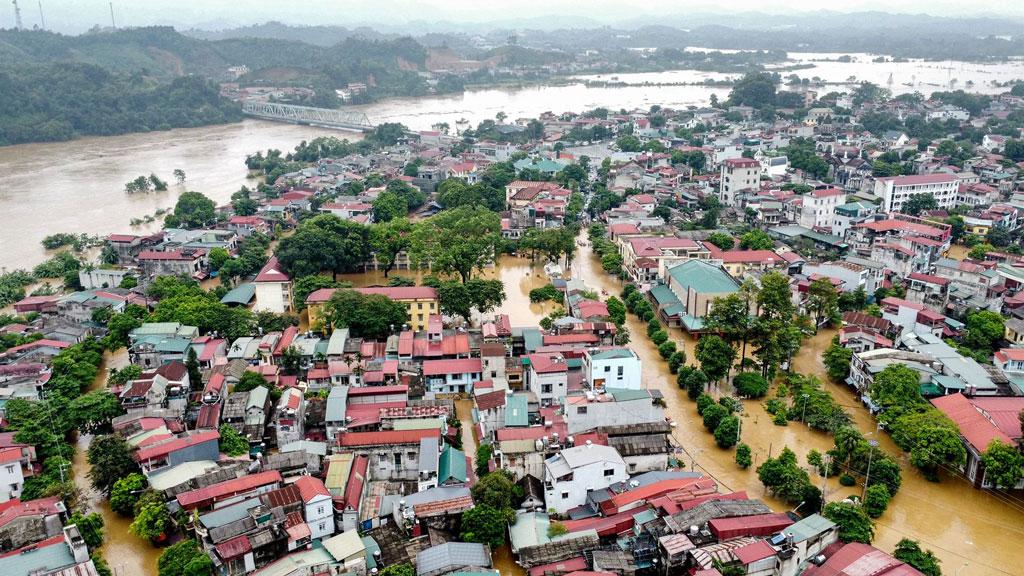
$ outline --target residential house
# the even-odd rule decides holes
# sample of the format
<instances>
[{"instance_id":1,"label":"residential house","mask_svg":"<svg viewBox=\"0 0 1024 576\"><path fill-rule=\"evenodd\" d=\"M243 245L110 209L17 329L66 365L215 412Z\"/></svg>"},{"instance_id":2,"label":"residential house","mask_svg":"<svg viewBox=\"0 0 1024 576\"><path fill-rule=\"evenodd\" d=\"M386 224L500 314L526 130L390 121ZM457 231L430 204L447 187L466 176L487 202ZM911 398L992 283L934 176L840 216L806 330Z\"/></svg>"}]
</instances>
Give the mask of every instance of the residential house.
<instances>
[{"instance_id":1,"label":"residential house","mask_svg":"<svg viewBox=\"0 0 1024 576\"><path fill-rule=\"evenodd\" d=\"M627 481L629 477L625 462L614 448L593 444L588 441L587 445L563 449L557 454L544 461L545 500L549 509L553 509L560 514L565 514L570 510L586 503L587 496L592 491L606 488L614 483Z\"/></svg>"},{"instance_id":2,"label":"residential house","mask_svg":"<svg viewBox=\"0 0 1024 576\"><path fill-rule=\"evenodd\" d=\"M604 393L588 392L584 395L566 397L565 417L569 435L596 429L600 426L635 425L665 422L664 409L658 402L661 397L659 391L644 389L617 389L609 386Z\"/></svg>"},{"instance_id":3,"label":"residential house","mask_svg":"<svg viewBox=\"0 0 1024 576\"><path fill-rule=\"evenodd\" d=\"M303 516L310 531L310 538L316 540L335 533L334 515L331 495L321 479L310 476L301 476L292 484L299 489L304 508Z\"/></svg>"},{"instance_id":4,"label":"residential house","mask_svg":"<svg viewBox=\"0 0 1024 576\"><path fill-rule=\"evenodd\" d=\"M274 422L276 433L276 439L278 446L304 439L305 399L301 390L297 388L286 388L279 399L274 417Z\"/></svg>"},{"instance_id":5,"label":"residential house","mask_svg":"<svg viewBox=\"0 0 1024 576\"><path fill-rule=\"evenodd\" d=\"M0 551L6 552L49 539L62 534L63 524L68 515L63 501L56 496L21 502L18 498L6 500L0 508Z\"/></svg>"},{"instance_id":6,"label":"residential house","mask_svg":"<svg viewBox=\"0 0 1024 576\"><path fill-rule=\"evenodd\" d=\"M559 353L536 353L528 356L529 366L526 377L526 384L529 389L539 401L541 406L549 406L563 403L568 387L568 367L565 357Z\"/></svg>"},{"instance_id":7,"label":"residential house","mask_svg":"<svg viewBox=\"0 0 1024 576\"><path fill-rule=\"evenodd\" d=\"M687 331L696 332L703 329L703 318L707 315L716 299L739 291L739 284L720 266L701 260L691 260L668 269L667 277L669 290L676 300L673 304L680 305L680 323Z\"/></svg>"},{"instance_id":8,"label":"residential house","mask_svg":"<svg viewBox=\"0 0 1024 576\"><path fill-rule=\"evenodd\" d=\"M161 251L148 250L140 252L136 259L145 276L149 278L154 278L158 276L183 276L200 279L205 277L207 253L206 249L181 249Z\"/></svg>"},{"instance_id":9,"label":"residential house","mask_svg":"<svg viewBox=\"0 0 1024 576\"><path fill-rule=\"evenodd\" d=\"M992 442L997 440L1010 446L1017 446L1022 440L1021 422L1018 416L1024 409L1024 397L994 397L990 398L970 397L957 393L931 399L931 403L958 426L961 440L967 452L967 458L961 469L969 481L977 488L994 488L991 481L985 477L985 471L982 456ZM1014 488L1024 488L1023 479Z\"/></svg>"},{"instance_id":10,"label":"residential house","mask_svg":"<svg viewBox=\"0 0 1024 576\"><path fill-rule=\"evenodd\" d=\"M272 256L256 276L254 281L256 289L256 303L254 307L255 311L267 311L280 314L292 309L291 286L291 279L283 270L276 256Z\"/></svg>"},{"instance_id":11,"label":"residential house","mask_svg":"<svg viewBox=\"0 0 1024 576\"><path fill-rule=\"evenodd\" d=\"M372 432L342 432L337 435L337 445L342 450L350 450L369 457L369 477L374 480L413 481L418 478L420 469L420 445L422 439L428 437L439 438L441 433L438 428L406 430L396 430Z\"/></svg>"},{"instance_id":12,"label":"residential house","mask_svg":"<svg viewBox=\"0 0 1024 576\"><path fill-rule=\"evenodd\" d=\"M737 207L739 198L742 192L759 189L762 166L758 161L750 158L731 158L722 162L720 177L719 199L726 207Z\"/></svg>"},{"instance_id":13,"label":"residential house","mask_svg":"<svg viewBox=\"0 0 1024 576\"><path fill-rule=\"evenodd\" d=\"M846 192L836 188L819 188L801 196L802 202L798 224L804 227L817 230L824 229L830 230L835 217L835 212L837 207L844 204L846 199Z\"/></svg>"},{"instance_id":14,"label":"residential house","mask_svg":"<svg viewBox=\"0 0 1024 576\"><path fill-rule=\"evenodd\" d=\"M422 365L423 375L426 387L431 392L437 394L453 394L469 392L474 384L482 379L482 361L478 358L461 359L425 360Z\"/></svg>"},{"instance_id":15,"label":"residential house","mask_svg":"<svg viewBox=\"0 0 1024 576\"><path fill-rule=\"evenodd\" d=\"M588 349L582 359L584 376L591 390L598 392L603 391L605 387L621 389L639 389L643 387L641 376L641 364L639 358L632 349L625 347L606 349Z\"/></svg>"},{"instance_id":16,"label":"residential house","mask_svg":"<svg viewBox=\"0 0 1024 576\"><path fill-rule=\"evenodd\" d=\"M952 174L933 174L887 177L878 178L875 182L874 194L882 200L880 210L884 212L901 212L905 202L915 195L920 194L926 194L934 198L939 208L944 209L952 208L955 204L959 187L959 180Z\"/></svg>"}]
</instances>

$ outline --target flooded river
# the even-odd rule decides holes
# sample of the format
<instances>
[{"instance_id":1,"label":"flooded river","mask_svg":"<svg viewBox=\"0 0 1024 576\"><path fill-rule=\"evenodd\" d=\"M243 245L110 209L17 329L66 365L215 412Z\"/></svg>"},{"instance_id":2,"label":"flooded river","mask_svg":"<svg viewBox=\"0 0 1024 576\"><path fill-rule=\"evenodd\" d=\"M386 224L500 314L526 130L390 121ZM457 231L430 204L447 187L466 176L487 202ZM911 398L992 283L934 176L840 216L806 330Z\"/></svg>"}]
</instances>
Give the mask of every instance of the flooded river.
<instances>
[{"instance_id":1,"label":"flooded river","mask_svg":"<svg viewBox=\"0 0 1024 576\"><path fill-rule=\"evenodd\" d=\"M67 142L0 147L0 247L0 268L29 268L47 258L38 241L54 232L101 234L151 231L160 225L130 227L130 221L171 206L183 190L199 190L221 204L246 181L245 155L272 147L290 151L299 141L326 134L355 139L358 134L248 119L237 124L108 137L93 137ZM401 122L416 130L428 129L437 122L447 122L454 130L461 119L474 125L503 111L509 118L534 117L543 112L581 111L601 106L612 109L646 107L656 104L676 108L705 105L713 94L724 100L730 88L701 85L703 81L728 79L731 75L687 70L653 73L585 76L564 84L470 90L460 94L432 97L391 99L352 108L366 113L372 122ZM791 64L807 64L815 67L793 72L802 77L819 77L830 82L869 80L885 86L893 75L893 93L918 90L925 93L944 88L955 78L962 89L970 79L975 84L970 90L990 93L1002 90L992 86L992 80L1024 79L1024 60L998 64L912 62L900 63L873 63L869 54L852 54L853 62L837 62L838 54L793 54ZM169 191L161 193L126 195L122 189L128 180L153 173L172 183ZM182 168L188 176L184 187L173 184L172 170ZM626 86L606 87L588 86L584 80L615 81Z\"/></svg>"}]
</instances>

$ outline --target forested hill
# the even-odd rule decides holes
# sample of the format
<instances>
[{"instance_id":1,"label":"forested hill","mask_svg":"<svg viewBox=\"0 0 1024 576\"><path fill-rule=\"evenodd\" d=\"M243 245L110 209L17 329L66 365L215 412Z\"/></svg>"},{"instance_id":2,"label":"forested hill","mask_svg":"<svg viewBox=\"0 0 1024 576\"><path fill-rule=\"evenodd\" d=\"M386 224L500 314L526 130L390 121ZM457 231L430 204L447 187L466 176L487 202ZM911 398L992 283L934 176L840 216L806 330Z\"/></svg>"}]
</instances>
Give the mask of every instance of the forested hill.
<instances>
[{"instance_id":1,"label":"forested hill","mask_svg":"<svg viewBox=\"0 0 1024 576\"><path fill-rule=\"evenodd\" d=\"M212 41L185 36L168 27L148 27L94 32L73 37L44 31L0 30L0 145L69 139L82 135L108 135L237 121L242 117L238 105L220 97L214 81L227 79L229 66L248 66L250 74L242 78L242 82L282 81L313 88L318 98L308 103L324 106L338 106L334 88L373 79L369 97L420 94L427 90L416 70L423 70L428 51L409 37L377 41L351 37L329 47L295 41L260 38L234 38Z\"/></svg>"}]
</instances>

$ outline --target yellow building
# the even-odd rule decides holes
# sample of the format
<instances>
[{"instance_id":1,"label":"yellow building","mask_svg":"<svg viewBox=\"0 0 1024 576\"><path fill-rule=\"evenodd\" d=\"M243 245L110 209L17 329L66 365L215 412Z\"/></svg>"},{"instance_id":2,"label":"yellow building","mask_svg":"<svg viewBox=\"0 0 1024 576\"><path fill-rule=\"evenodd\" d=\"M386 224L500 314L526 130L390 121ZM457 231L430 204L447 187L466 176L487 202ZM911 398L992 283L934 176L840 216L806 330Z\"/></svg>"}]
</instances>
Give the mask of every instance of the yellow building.
<instances>
[{"instance_id":1,"label":"yellow building","mask_svg":"<svg viewBox=\"0 0 1024 576\"><path fill-rule=\"evenodd\" d=\"M421 331L426 330L430 316L440 314L440 304L436 289L424 286L415 287L384 287L354 288L358 292L365 294L377 294L385 296L392 300L406 305L411 329L415 331ZM317 329L323 327L323 307L334 292L334 289L320 289L310 294L307 300L307 310L310 328ZM396 326L396 330L401 327Z\"/></svg>"}]
</instances>

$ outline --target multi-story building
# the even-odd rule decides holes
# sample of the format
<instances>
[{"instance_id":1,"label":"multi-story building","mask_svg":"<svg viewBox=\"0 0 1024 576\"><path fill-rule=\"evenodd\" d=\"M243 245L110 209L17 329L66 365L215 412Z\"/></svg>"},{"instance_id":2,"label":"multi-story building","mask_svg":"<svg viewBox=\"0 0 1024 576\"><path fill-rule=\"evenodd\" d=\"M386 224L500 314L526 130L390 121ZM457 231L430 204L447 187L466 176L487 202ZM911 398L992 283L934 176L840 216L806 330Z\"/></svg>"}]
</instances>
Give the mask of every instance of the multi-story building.
<instances>
[{"instance_id":1,"label":"multi-story building","mask_svg":"<svg viewBox=\"0 0 1024 576\"><path fill-rule=\"evenodd\" d=\"M414 286L412 287L376 287L360 288L354 289L364 295L383 295L396 302L404 304L407 308L410 328L415 331L427 330L431 316L440 314L439 298L435 288L424 286ZM330 329L323 325L323 308L334 293L336 289L319 289L310 294L306 300L310 326ZM396 326L396 330L402 327Z\"/></svg>"},{"instance_id":2,"label":"multi-story building","mask_svg":"<svg viewBox=\"0 0 1024 576\"><path fill-rule=\"evenodd\" d=\"M529 370L527 374L527 385L529 389L537 398L542 406L549 406L555 404L561 404L566 395L568 384L568 368L566 360L561 353L536 353L528 356L529 364Z\"/></svg>"},{"instance_id":3,"label":"multi-story building","mask_svg":"<svg viewBox=\"0 0 1024 576\"><path fill-rule=\"evenodd\" d=\"M601 350L588 350L583 357L583 372L587 383L592 390L601 391L606 387L622 389L638 389L642 388L640 360L632 349L623 347Z\"/></svg>"},{"instance_id":4,"label":"multi-story building","mask_svg":"<svg viewBox=\"0 0 1024 576\"><path fill-rule=\"evenodd\" d=\"M622 458L614 448L592 444L588 441L587 445L568 448L549 458L544 463L544 484L546 506L563 515L571 509L585 504L590 492L604 488L616 483L628 480L627 466Z\"/></svg>"},{"instance_id":5,"label":"multi-story building","mask_svg":"<svg viewBox=\"0 0 1024 576\"><path fill-rule=\"evenodd\" d=\"M802 204L798 222L800 226L812 229L831 228L837 206L844 204L847 194L838 188L825 188L814 190L802 196Z\"/></svg>"},{"instance_id":6,"label":"multi-story building","mask_svg":"<svg viewBox=\"0 0 1024 576\"><path fill-rule=\"evenodd\" d=\"M959 185L957 177L951 174L924 174L907 176L885 177L876 179L874 194L883 200L879 210L886 212L900 212L905 202L915 195L924 194L934 197L939 208L950 208L954 206L956 201Z\"/></svg>"},{"instance_id":7,"label":"multi-story building","mask_svg":"<svg viewBox=\"0 0 1024 576\"><path fill-rule=\"evenodd\" d=\"M758 161L751 158L731 158L722 162L720 180L719 199L726 206L733 207L737 205L739 195L742 191L759 189L762 168Z\"/></svg>"},{"instance_id":8,"label":"multi-story building","mask_svg":"<svg viewBox=\"0 0 1024 576\"><path fill-rule=\"evenodd\" d=\"M255 294L256 298L255 311L268 311L276 313L283 313L288 311L292 308L291 295L291 280L281 267L276 256L272 256L257 275L254 282L256 287Z\"/></svg>"}]
</instances>

